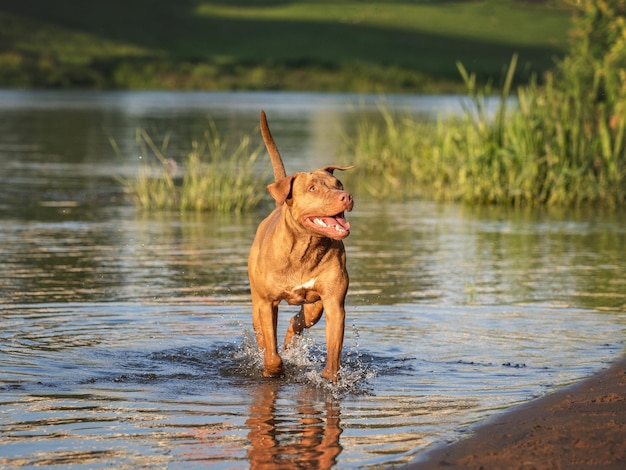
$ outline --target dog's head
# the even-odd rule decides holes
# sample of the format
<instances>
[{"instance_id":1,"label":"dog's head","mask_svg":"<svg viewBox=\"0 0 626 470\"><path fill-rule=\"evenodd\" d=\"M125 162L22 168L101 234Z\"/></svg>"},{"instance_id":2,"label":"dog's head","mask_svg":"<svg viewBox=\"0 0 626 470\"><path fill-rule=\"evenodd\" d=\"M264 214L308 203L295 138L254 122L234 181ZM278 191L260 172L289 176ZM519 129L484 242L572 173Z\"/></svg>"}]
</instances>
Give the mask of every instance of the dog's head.
<instances>
[{"instance_id":1,"label":"dog's head","mask_svg":"<svg viewBox=\"0 0 626 470\"><path fill-rule=\"evenodd\" d=\"M286 205L294 217L301 226L317 235L339 240L347 237L350 233L350 225L345 216L346 211L351 211L353 207L353 199L351 194L343 189L343 184L332 174L336 170L347 170L354 167L329 166L322 169L307 173L298 173L284 178L268 186L268 190L279 205Z\"/></svg>"}]
</instances>

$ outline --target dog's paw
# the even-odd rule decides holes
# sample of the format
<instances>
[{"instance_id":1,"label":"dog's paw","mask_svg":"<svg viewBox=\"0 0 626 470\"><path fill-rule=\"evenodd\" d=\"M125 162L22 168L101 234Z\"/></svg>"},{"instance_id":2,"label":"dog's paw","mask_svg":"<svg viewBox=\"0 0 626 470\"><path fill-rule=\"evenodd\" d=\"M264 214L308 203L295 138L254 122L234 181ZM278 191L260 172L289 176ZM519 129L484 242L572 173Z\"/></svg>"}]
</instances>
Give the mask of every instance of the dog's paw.
<instances>
[{"instance_id":1,"label":"dog's paw","mask_svg":"<svg viewBox=\"0 0 626 470\"><path fill-rule=\"evenodd\" d=\"M263 377L268 378L273 378L280 377L284 375L284 370L283 368L282 363L276 367L265 367L263 371Z\"/></svg>"},{"instance_id":2,"label":"dog's paw","mask_svg":"<svg viewBox=\"0 0 626 470\"><path fill-rule=\"evenodd\" d=\"M334 383L338 381L340 377L339 376L339 372L337 371L330 371L329 369L325 369L322 373L322 377L329 381L329 382Z\"/></svg>"}]
</instances>

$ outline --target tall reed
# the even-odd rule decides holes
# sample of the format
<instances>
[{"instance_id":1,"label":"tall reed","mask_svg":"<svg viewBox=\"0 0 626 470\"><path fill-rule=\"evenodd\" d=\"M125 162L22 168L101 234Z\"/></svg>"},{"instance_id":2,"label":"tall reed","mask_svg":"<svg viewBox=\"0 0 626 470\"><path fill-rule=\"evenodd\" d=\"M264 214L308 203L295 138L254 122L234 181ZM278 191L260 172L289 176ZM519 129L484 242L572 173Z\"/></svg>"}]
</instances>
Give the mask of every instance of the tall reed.
<instances>
[{"instance_id":1,"label":"tall reed","mask_svg":"<svg viewBox=\"0 0 626 470\"><path fill-rule=\"evenodd\" d=\"M234 145L219 134L213 122L202 138L192 142L192 148L179 164L173 159L165 156L169 140L166 135L161 145L157 145L145 130L137 130L137 144L145 161L139 166L136 178L118 178L127 189L137 207L149 210L210 211L223 213L242 212L258 207L266 192L267 176L259 175L255 170L255 161L261 153L261 147L251 149L250 136L245 135Z\"/></svg>"}]
</instances>

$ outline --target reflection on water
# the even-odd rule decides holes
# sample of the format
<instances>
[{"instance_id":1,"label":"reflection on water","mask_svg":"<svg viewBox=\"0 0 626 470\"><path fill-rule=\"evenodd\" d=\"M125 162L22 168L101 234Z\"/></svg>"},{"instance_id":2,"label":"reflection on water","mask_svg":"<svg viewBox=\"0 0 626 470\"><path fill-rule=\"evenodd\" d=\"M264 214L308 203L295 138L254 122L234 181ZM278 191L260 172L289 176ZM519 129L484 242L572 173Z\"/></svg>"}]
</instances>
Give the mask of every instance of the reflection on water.
<instances>
[{"instance_id":1,"label":"reflection on water","mask_svg":"<svg viewBox=\"0 0 626 470\"><path fill-rule=\"evenodd\" d=\"M626 303L623 287L624 251L626 247L626 226L623 213L604 213L593 210L520 210L505 208L471 208L417 203L408 204L384 204L361 207L358 214L357 227L351 240L351 264L368 273L368 282L373 282L375 289L370 294L380 293L383 302L389 302L387 296L393 296L393 302L441 301L510 304L525 302L559 303L622 310ZM370 295L367 301L376 302L377 295Z\"/></svg>"},{"instance_id":2,"label":"reflection on water","mask_svg":"<svg viewBox=\"0 0 626 470\"><path fill-rule=\"evenodd\" d=\"M342 449L339 439L341 434L339 405L331 399L320 400L313 389L307 389L308 394L298 394L296 403L289 407L277 406L278 395L280 386L276 381L264 381L258 387L249 410L249 418L245 421L250 430L248 434L250 447L247 453L251 468L300 468L327 469L333 467ZM281 416L287 408L289 413Z\"/></svg>"},{"instance_id":3,"label":"reflection on water","mask_svg":"<svg viewBox=\"0 0 626 470\"><path fill-rule=\"evenodd\" d=\"M229 220L225 218L208 220L193 214L188 217L157 216L152 220L144 214L136 214L131 207L98 209L100 220L75 221L76 213L64 220L52 222L8 220L0 229L2 236L0 244L5 254L3 261L0 300L30 303L41 297L42 302L61 301L168 300L168 297L202 297L201 301L213 303L225 299L241 301L248 298L248 291L245 262L253 228L253 218Z\"/></svg>"},{"instance_id":4,"label":"reflection on water","mask_svg":"<svg viewBox=\"0 0 626 470\"><path fill-rule=\"evenodd\" d=\"M347 302L347 329L341 382L330 385L320 378L325 358L324 325L315 326L285 357L286 378L261 380L262 359L251 334L246 259L255 228L265 211L238 217L203 214L144 214L125 203L112 175L134 168L134 128L150 126L175 133L172 149L183 149L192 133L206 123L208 107L219 126L235 133L253 130L261 106L272 111L287 149L280 145L289 168L313 168L319 152L331 160L336 149L337 123L348 123L359 108L334 95L122 94L0 92L0 218L0 467L80 465L91 468L154 466L237 468L278 467L345 468L386 467L409 462L419 450L436 441L458 438L473 421L587 375L622 350L626 296L626 219L623 214L597 210L559 211L470 208L425 202L391 203L358 200L350 218L354 231L346 241L351 284ZM108 141L110 134L120 143L125 157L113 156ZM285 330L290 308L279 318L279 329Z\"/></svg>"}]
</instances>

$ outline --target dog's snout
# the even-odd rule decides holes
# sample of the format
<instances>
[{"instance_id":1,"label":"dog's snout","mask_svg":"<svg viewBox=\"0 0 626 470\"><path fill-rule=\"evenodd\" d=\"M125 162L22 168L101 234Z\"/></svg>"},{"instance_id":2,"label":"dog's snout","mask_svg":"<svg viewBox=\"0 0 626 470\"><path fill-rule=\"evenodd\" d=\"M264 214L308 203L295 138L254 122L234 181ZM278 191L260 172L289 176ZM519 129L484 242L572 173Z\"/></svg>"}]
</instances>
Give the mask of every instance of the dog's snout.
<instances>
[{"instance_id":1,"label":"dog's snout","mask_svg":"<svg viewBox=\"0 0 626 470\"><path fill-rule=\"evenodd\" d=\"M343 202L348 203L352 202L352 196L350 193L343 191L342 191L339 196L340 201Z\"/></svg>"},{"instance_id":2,"label":"dog's snout","mask_svg":"<svg viewBox=\"0 0 626 470\"><path fill-rule=\"evenodd\" d=\"M351 210L353 205L353 199L352 194L348 192L343 191L340 193L339 200L349 209L347 210Z\"/></svg>"}]
</instances>

